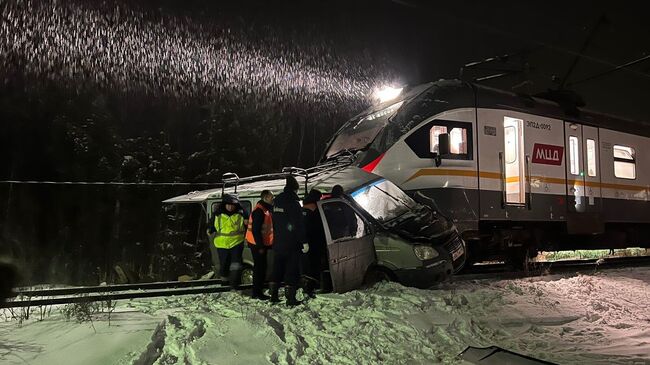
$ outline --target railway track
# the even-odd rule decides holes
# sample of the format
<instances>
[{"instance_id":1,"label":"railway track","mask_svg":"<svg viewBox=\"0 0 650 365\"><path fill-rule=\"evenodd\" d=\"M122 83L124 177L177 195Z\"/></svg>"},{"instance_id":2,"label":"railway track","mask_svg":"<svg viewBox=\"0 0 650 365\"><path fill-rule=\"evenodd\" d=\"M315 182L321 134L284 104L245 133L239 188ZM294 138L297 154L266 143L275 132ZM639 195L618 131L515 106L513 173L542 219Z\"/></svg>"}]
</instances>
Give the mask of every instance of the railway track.
<instances>
[{"instance_id":1,"label":"railway track","mask_svg":"<svg viewBox=\"0 0 650 365\"><path fill-rule=\"evenodd\" d=\"M211 279L212 280L182 281L114 285L100 286L91 286L45 289L18 290L14 299L0 305L0 308L32 307L102 301L144 298L196 294L227 292L233 290L232 286L223 285L223 281ZM593 273L598 271L630 267L650 266L650 256L636 256L634 257L617 257L601 259L565 260L550 262L536 262L530 263L527 270L513 271L507 264L491 264L473 265L463 272L454 276L447 285L454 282L474 280L504 280L555 274L578 273ZM252 285L242 285L237 290L252 289Z\"/></svg>"},{"instance_id":2,"label":"railway track","mask_svg":"<svg viewBox=\"0 0 650 365\"><path fill-rule=\"evenodd\" d=\"M102 301L157 297L194 294L227 292L233 290L232 286L222 285L222 281L216 280L202 280L179 282L180 281L100 286L91 286L49 289L23 290L17 290L15 299L0 304L0 308L32 307L54 305ZM244 290L252 288L252 285L242 285L236 290Z\"/></svg>"},{"instance_id":3,"label":"railway track","mask_svg":"<svg viewBox=\"0 0 650 365\"><path fill-rule=\"evenodd\" d=\"M595 259L585 259L563 260L543 262L530 262L526 270L514 270L509 266L503 263L472 265L452 278L453 281L460 281L490 279L513 279L556 274L577 273L593 273L598 271L625 268L645 266L650 266L650 256L631 256L629 257L618 257Z\"/></svg>"}]
</instances>

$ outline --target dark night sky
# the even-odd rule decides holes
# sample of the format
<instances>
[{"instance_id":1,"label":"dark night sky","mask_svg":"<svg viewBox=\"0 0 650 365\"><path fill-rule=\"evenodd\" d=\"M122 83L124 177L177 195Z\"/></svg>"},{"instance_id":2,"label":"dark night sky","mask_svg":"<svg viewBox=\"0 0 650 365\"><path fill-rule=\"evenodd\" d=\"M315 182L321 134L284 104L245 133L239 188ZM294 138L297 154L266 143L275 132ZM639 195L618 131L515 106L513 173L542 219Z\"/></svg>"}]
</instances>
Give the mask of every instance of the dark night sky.
<instances>
[{"instance_id":1,"label":"dark night sky","mask_svg":"<svg viewBox=\"0 0 650 365\"><path fill-rule=\"evenodd\" d=\"M568 76L565 88L573 89L583 96L589 109L646 121L650 119L650 110L647 105L650 95L650 60L593 80L582 82L577 81L605 72L625 63L650 55L650 23L645 21L641 3L629 1L609 2L575 1L476 1L462 0L450 2L418 0L381 0L361 2L318 2L309 6L284 6L281 11L293 12L296 18L312 18L318 26L328 29L339 27L346 28L346 43L352 39L389 58L396 74L406 83L416 83L458 76L460 65L498 55L528 51L525 60L513 60L514 67L527 62L530 67L529 75L517 74L486 82L487 85L509 89L527 79L531 81L530 86L517 91L535 93L558 87L559 82L552 82L553 76L563 79L591 33L592 38L572 72ZM602 15L606 18L593 33L592 30ZM473 76L493 74L489 70Z\"/></svg>"},{"instance_id":2,"label":"dark night sky","mask_svg":"<svg viewBox=\"0 0 650 365\"><path fill-rule=\"evenodd\" d=\"M577 91L586 100L587 108L646 121L650 120L650 110L646 102L650 99L650 60L590 81L577 82L584 79L610 70L617 66L650 55L650 23L643 20L645 14L640 3L628 1L611 2L565 1L528 2L524 1L473 1L461 0L448 3L410 0L383 1L383 12L392 12L398 20L394 24L385 21L380 32L389 37L394 30L393 43L405 42L395 50L409 49L402 57L406 62L397 69L408 79L423 81L458 76L459 65L503 54L529 51L525 60L530 66L528 77L518 74L487 82L487 85L508 89L526 79L532 82L530 87L517 90L535 93L558 87L558 82L551 81L553 76L564 78L601 16L606 20L596 29L582 56L568 78L566 87ZM486 76L495 72L483 71L481 75Z\"/></svg>"}]
</instances>

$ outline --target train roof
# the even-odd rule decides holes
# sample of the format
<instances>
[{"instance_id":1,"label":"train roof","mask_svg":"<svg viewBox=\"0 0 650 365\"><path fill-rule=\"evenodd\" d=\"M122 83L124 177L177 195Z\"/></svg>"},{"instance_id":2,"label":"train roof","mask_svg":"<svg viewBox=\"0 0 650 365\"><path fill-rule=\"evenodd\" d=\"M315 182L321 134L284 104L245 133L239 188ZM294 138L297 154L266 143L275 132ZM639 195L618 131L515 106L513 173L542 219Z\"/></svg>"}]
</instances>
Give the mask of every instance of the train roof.
<instances>
[{"instance_id":1,"label":"train roof","mask_svg":"<svg viewBox=\"0 0 650 365\"><path fill-rule=\"evenodd\" d=\"M546 99L541 97L515 93L478 84L469 84L475 89L477 101L477 107L506 109L544 116L551 118L568 121L641 135L650 136L650 130L642 128L650 126L650 121L640 121L604 113L585 108L570 105L570 101L566 103ZM461 81L455 80L456 82L461 83Z\"/></svg>"},{"instance_id":2,"label":"train roof","mask_svg":"<svg viewBox=\"0 0 650 365\"><path fill-rule=\"evenodd\" d=\"M650 125L650 121L639 121L603 113L585 108L578 107L569 100L565 101L560 98L553 100L548 99L553 93L549 92L547 97L521 94L455 79L442 79L437 81L406 88L404 93L398 99L369 108L352 120L401 101L406 101L391 121L404 132L418 125L420 121L438 113L455 108L473 107L510 110L588 125L641 135L650 136Z\"/></svg>"}]
</instances>

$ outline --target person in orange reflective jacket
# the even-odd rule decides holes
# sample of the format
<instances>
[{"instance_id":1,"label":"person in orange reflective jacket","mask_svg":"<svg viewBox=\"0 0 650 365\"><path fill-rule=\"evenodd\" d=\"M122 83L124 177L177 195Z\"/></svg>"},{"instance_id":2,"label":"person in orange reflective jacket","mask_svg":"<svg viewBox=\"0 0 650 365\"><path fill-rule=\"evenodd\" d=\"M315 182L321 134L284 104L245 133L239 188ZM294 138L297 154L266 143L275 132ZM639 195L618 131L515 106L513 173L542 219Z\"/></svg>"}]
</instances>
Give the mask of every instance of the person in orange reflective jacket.
<instances>
[{"instance_id":1,"label":"person in orange reflective jacket","mask_svg":"<svg viewBox=\"0 0 650 365\"><path fill-rule=\"evenodd\" d=\"M271 298L263 293L263 289L267 268L267 256L268 250L272 248L273 240L273 232L272 213L274 196L272 192L268 190L264 190L261 194L260 198L250 216L246 235L246 239L251 250L254 262L253 271L253 284L252 299L267 300Z\"/></svg>"}]
</instances>

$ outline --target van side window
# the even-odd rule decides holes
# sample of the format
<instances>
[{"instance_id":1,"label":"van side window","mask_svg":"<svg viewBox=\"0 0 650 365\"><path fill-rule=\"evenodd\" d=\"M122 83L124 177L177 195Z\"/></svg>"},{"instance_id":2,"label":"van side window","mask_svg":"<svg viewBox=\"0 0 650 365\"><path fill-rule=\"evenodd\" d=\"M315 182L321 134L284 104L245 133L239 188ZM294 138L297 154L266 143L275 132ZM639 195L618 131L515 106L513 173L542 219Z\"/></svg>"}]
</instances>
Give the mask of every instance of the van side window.
<instances>
[{"instance_id":1,"label":"van side window","mask_svg":"<svg viewBox=\"0 0 650 365\"><path fill-rule=\"evenodd\" d=\"M348 238L348 239L361 238L368 232L366 225L362 218L347 204L339 201L324 203L322 206L330 233L332 241Z\"/></svg>"},{"instance_id":2,"label":"van side window","mask_svg":"<svg viewBox=\"0 0 650 365\"><path fill-rule=\"evenodd\" d=\"M446 159L469 160L473 160L472 139L472 124L467 122L440 120L434 120L421 127L406 138L405 141L418 157L423 158L433 158L433 153L439 153L439 138L440 134L447 133L449 138L449 155L442 157Z\"/></svg>"},{"instance_id":3,"label":"van side window","mask_svg":"<svg viewBox=\"0 0 650 365\"><path fill-rule=\"evenodd\" d=\"M619 178L628 179L636 179L635 162L635 152L634 148L626 146L618 145L613 145L614 165L614 171L615 177Z\"/></svg>"}]
</instances>

